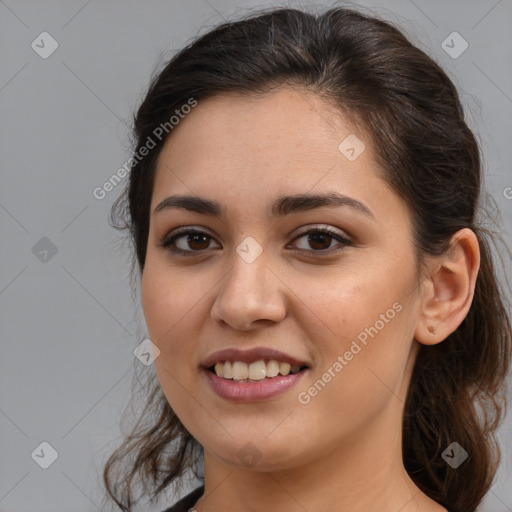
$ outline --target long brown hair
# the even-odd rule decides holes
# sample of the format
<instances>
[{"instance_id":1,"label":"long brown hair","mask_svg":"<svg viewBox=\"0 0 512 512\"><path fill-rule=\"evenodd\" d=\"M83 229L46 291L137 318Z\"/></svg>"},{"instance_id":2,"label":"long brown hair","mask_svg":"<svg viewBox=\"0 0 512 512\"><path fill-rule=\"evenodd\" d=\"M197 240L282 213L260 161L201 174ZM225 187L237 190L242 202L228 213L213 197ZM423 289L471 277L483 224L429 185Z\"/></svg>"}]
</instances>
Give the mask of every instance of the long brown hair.
<instances>
[{"instance_id":1,"label":"long brown hair","mask_svg":"<svg viewBox=\"0 0 512 512\"><path fill-rule=\"evenodd\" d=\"M471 228L477 236L481 252L481 264L471 309L457 330L438 345L420 347L409 389L403 419L403 460L407 472L422 491L452 512L474 512L492 483L501 454L494 435L505 409L505 380L511 359L511 325L504 291L500 288L490 244L501 238L485 226L479 215L484 213L481 163L478 144L467 124L456 88L438 64L412 43L392 24L350 9L332 8L318 15L291 8L264 9L236 21L224 23L200 37L176 54L152 80L148 92L134 118L135 154L152 138L156 144L144 158L134 160L126 189L113 206L110 219L115 228L128 230L133 250L132 271L144 269L156 161L169 132L158 141L154 131L192 99L198 102L220 93L239 92L255 94L288 85L305 88L321 96L367 130L386 181L407 202L413 219L415 249L420 262L428 255L441 255L448 249L449 237L462 228ZM108 496L125 512L134 504L134 479L139 478L145 494L154 499L199 459L202 448L180 423L152 375L145 408L137 424L105 464L103 476ZM441 454L454 440L468 452L469 458L455 470L447 464Z\"/></svg>"}]
</instances>

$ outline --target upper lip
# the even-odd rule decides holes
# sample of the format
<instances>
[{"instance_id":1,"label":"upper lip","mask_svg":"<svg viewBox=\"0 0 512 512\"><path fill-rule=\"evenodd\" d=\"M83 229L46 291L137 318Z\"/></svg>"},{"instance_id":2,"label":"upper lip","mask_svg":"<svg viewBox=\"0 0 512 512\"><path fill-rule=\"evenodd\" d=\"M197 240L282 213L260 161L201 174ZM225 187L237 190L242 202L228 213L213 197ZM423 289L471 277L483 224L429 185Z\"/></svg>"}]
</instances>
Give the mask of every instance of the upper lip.
<instances>
[{"instance_id":1,"label":"upper lip","mask_svg":"<svg viewBox=\"0 0 512 512\"><path fill-rule=\"evenodd\" d=\"M288 354L271 348L261 347L243 350L236 348L229 348L221 350L210 355L203 360L202 365L205 368L210 368L217 363L227 361L240 361L248 364L262 360L275 360L279 362L289 363L300 367L307 366L307 363Z\"/></svg>"}]
</instances>

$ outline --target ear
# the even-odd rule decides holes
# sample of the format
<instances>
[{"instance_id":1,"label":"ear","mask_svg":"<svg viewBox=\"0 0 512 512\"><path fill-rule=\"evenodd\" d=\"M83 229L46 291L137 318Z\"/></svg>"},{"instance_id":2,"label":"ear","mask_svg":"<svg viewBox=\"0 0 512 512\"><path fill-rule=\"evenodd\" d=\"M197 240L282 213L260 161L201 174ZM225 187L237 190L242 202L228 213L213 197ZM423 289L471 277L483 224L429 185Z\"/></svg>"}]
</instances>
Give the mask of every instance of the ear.
<instances>
[{"instance_id":1,"label":"ear","mask_svg":"<svg viewBox=\"0 0 512 512\"><path fill-rule=\"evenodd\" d=\"M427 345L433 345L442 341L457 329L467 315L473 299L475 286L480 264L480 250L477 237L471 229L464 228L453 235L447 252L443 255L434 259L430 275L425 281L422 289L419 320L414 337L420 343Z\"/></svg>"}]
</instances>

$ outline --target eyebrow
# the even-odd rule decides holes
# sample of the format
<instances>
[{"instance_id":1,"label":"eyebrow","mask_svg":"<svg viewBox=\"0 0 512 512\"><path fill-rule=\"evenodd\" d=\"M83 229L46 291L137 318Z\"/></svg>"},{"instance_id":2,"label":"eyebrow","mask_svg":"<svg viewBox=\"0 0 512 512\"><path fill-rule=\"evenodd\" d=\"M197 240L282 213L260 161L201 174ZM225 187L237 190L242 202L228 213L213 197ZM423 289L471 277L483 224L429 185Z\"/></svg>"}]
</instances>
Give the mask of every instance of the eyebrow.
<instances>
[{"instance_id":1,"label":"eyebrow","mask_svg":"<svg viewBox=\"0 0 512 512\"><path fill-rule=\"evenodd\" d=\"M375 216L367 206L361 202L353 198L334 192L329 192L321 194L300 194L284 196L279 196L274 202L270 210L271 217L283 217L289 214L313 209L323 207L348 207L376 221ZM198 196L182 195L174 195L166 198L157 205L154 209L154 215L164 210L176 208L183 209L201 214L225 219L227 215L227 211L225 207L217 201L204 198Z\"/></svg>"}]
</instances>

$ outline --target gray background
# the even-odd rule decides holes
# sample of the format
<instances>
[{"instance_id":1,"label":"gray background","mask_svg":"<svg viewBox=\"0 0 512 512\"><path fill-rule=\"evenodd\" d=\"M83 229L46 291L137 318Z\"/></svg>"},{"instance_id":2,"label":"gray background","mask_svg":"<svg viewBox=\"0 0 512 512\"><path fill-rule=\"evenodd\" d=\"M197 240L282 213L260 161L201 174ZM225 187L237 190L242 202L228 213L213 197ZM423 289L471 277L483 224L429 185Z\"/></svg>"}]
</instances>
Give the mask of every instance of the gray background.
<instances>
[{"instance_id":1,"label":"gray background","mask_svg":"<svg viewBox=\"0 0 512 512\"><path fill-rule=\"evenodd\" d=\"M133 110L139 104L153 70L191 38L230 17L273 2L211 0L169 1L44 1L0 0L0 219L2 246L0 273L1 342L0 375L0 511L98 511L103 494L100 485L102 464L120 439L119 419L130 398L130 385L136 366L141 364L131 351L145 338L145 327L138 303L133 303L129 292L127 251L107 222L110 206L121 191L121 184L103 200L94 199L93 189L103 184L129 157L129 127ZM397 0L354 3L399 24L409 37L442 65L459 88L472 126L479 138L484 156L487 189L503 213L505 240L511 241L512 200L505 196L512 184L512 29L512 0L448 1ZM499 432L504 457L498 477L481 510L485 512L512 511L511 463L512 423L510 414ZM465 53L454 59L445 52L440 43L455 30L470 44ZM30 45L43 31L49 32L59 45L55 53L43 60ZM58 459L44 470L30 456L44 440L58 451ZM173 501L171 493L153 510L161 510ZM304 2L288 2L290 6L312 5ZM142 372L153 372L151 365Z\"/></svg>"}]
</instances>

